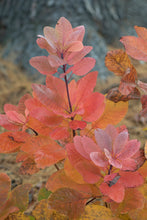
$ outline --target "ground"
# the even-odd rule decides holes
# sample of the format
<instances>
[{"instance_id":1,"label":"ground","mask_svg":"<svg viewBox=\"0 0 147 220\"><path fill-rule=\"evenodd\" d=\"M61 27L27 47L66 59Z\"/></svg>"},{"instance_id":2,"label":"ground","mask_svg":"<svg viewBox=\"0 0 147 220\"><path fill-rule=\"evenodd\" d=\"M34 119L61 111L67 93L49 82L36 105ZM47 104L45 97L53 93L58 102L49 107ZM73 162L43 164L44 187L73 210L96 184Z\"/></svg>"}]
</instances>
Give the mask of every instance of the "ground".
<instances>
[{"instance_id":1,"label":"ground","mask_svg":"<svg viewBox=\"0 0 147 220\"><path fill-rule=\"evenodd\" d=\"M0 113L3 113L3 105L6 103L17 104L19 100L22 96L28 92L31 93L31 84L34 83L33 78L30 77L23 71L18 67L9 61L4 59L0 58L0 77L1 75L0 86L1 90L0 94ZM13 187L22 183L30 183L34 186L33 191L34 189L34 194L32 197L32 201L36 199L36 193L39 189L43 183L45 183L48 178L50 174L56 170L54 166L47 168L43 170L38 173L31 176L24 176L19 174L19 170L20 164L15 162L15 154L10 154L4 155L3 153L0 157L0 172L4 172L8 174L11 178ZM144 123L136 121L135 116L141 109L141 104L137 101L131 101L129 104L129 110L124 120L119 124L125 124L129 131L131 138L135 139L137 138L141 143L142 148L147 138L147 132L142 129L146 127ZM110 77L105 81L98 79L97 83L96 90L104 93L108 91L109 89L114 87L119 84L119 78L115 76L114 77ZM139 79L147 83L147 76L146 72L147 68L147 64L141 64L140 62L134 61L134 64L137 70ZM38 83L43 82L44 78L39 79L34 81ZM5 130L2 128L0 128L0 134Z\"/></svg>"}]
</instances>

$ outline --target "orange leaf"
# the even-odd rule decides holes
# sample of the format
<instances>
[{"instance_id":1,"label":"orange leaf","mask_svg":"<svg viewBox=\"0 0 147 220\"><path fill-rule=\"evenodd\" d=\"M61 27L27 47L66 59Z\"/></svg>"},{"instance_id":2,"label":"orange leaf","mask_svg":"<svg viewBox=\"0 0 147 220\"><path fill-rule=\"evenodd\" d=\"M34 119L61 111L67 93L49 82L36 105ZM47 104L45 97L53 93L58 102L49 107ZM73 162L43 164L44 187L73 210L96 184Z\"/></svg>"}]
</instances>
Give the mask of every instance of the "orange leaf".
<instances>
[{"instance_id":1,"label":"orange leaf","mask_svg":"<svg viewBox=\"0 0 147 220\"><path fill-rule=\"evenodd\" d=\"M78 218L82 213L84 210L85 205L86 201L86 200L82 195L82 194L73 189L65 188L61 188L56 191L57 192L52 193L48 200L48 204L51 208L56 210L63 214L68 216L70 220Z\"/></svg>"},{"instance_id":2,"label":"orange leaf","mask_svg":"<svg viewBox=\"0 0 147 220\"><path fill-rule=\"evenodd\" d=\"M147 177L147 159L144 164L142 164L144 165L140 167L139 170L138 170L141 175L145 178Z\"/></svg>"},{"instance_id":3,"label":"orange leaf","mask_svg":"<svg viewBox=\"0 0 147 220\"><path fill-rule=\"evenodd\" d=\"M142 220L146 220L147 218L147 201L145 201L145 204L143 209L136 209L129 211L129 215L131 218L131 220L140 220L138 219Z\"/></svg>"},{"instance_id":4,"label":"orange leaf","mask_svg":"<svg viewBox=\"0 0 147 220\"><path fill-rule=\"evenodd\" d=\"M94 129L97 128L102 128L102 129L106 127L109 124L115 125L119 123L124 117L126 114L128 110L128 103L126 102L121 102L115 103L111 101L107 100L106 99L106 104L104 112L102 115L97 121L93 122L92 126Z\"/></svg>"},{"instance_id":5,"label":"orange leaf","mask_svg":"<svg viewBox=\"0 0 147 220\"><path fill-rule=\"evenodd\" d=\"M69 218L63 214L60 213L55 210L49 208L48 204L48 200L46 199L41 200L38 204L37 202L37 204L33 210L32 213L36 220L48 219L48 220L52 219L57 220L69 220Z\"/></svg>"},{"instance_id":6,"label":"orange leaf","mask_svg":"<svg viewBox=\"0 0 147 220\"><path fill-rule=\"evenodd\" d=\"M138 89L136 88L132 88L134 89L130 92L130 89L129 91L130 93L128 95L124 95L120 92L118 88L116 87L117 88L113 88L110 90L109 91L106 97L108 99L116 103L120 102L121 101L126 102L130 100L136 100L140 99L140 93ZM126 88L126 83L125 86Z\"/></svg>"},{"instance_id":7,"label":"orange leaf","mask_svg":"<svg viewBox=\"0 0 147 220\"><path fill-rule=\"evenodd\" d=\"M90 205L89 205L85 207L85 213L83 214L82 215L79 220L105 220L117 220L117 218L115 218L114 219L113 214L110 209L103 206L97 205L92 205L94 204Z\"/></svg>"},{"instance_id":8,"label":"orange leaf","mask_svg":"<svg viewBox=\"0 0 147 220\"><path fill-rule=\"evenodd\" d=\"M10 190L11 186L11 181L9 177L9 176L4 173L0 173L0 207L2 207L7 200L8 198L8 194Z\"/></svg>"},{"instance_id":9,"label":"orange leaf","mask_svg":"<svg viewBox=\"0 0 147 220\"><path fill-rule=\"evenodd\" d=\"M14 212L16 213L11 213L7 218L6 220L15 220L13 219L18 220L30 220L30 217L26 215L22 212Z\"/></svg>"},{"instance_id":10,"label":"orange leaf","mask_svg":"<svg viewBox=\"0 0 147 220\"><path fill-rule=\"evenodd\" d=\"M21 165L20 169L19 170L20 174L24 175L29 174L31 175L38 172L39 171L39 167L38 169L34 160L30 158L27 158Z\"/></svg>"},{"instance_id":11,"label":"orange leaf","mask_svg":"<svg viewBox=\"0 0 147 220\"><path fill-rule=\"evenodd\" d=\"M19 131L17 132L7 132L0 134L0 144L1 142L0 149L0 153L8 153L17 152L19 150L20 146L24 144L25 143L25 139L26 139L30 136L29 134L24 132Z\"/></svg>"},{"instance_id":12,"label":"orange leaf","mask_svg":"<svg viewBox=\"0 0 147 220\"><path fill-rule=\"evenodd\" d=\"M146 140L144 151L145 149L145 156L147 160L147 142Z\"/></svg>"},{"instance_id":13,"label":"orange leaf","mask_svg":"<svg viewBox=\"0 0 147 220\"><path fill-rule=\"evenodd\" d=\"M51 175L48 180L46 184L46 188L51 191L54 192L59 189L62 188L66 187L67 188L73 189L77 191L83 195L88 201L88 198L91 198L93 194L92 189L92 188L89 184L88 185L85 181L84 184L79 184L74 181L66 175L63 169L61 170L60 170Z\"/></svg>"},{"instance_id":14,"label":"orange leaf","mask_svg":"<svg viewBox=\"0 0 147 220\"><path fill-rule=\"evenodd\" d=\"M68 158L67 158L64 163L64 171L67 176L74 181L79 184L84 184L85 182L83 179L83 178L79 172L73 167Z\"/></svg>"},{"instance_id":15,"label":"orange leaf","mask_svg":"<svg viewBox=\"0 0 147 220\"><path fill-rule=\"evenodd\" d=\"M130 69L132 66L131 62L128 56L125 51L121 50L112 50L114 51L109 51L106 56L105 59L105 64L109 71L114 72L115 75L122 76L125 74L129 67Z\"/></svg>"},{"instance_id":16,"label":"orange leaf","mask_svg":"<svg viewBox=\"0 0 147 220\"><path fill-rule=\"evenodd\" d=\"M119 204L115 203L111 203L111 205L110 203L112 211L120 214L120 213L124 214L129 212L130 210L137 209L142 209L144 204L144 198L142 194L142 192L141 194L137 188L126 188L125 191L125 197L123 201Z\"/></svg>"},{"instance_id":17,"label":"orange leaf","mask_svg":"<svg viewBox=\"0 0 147 220\"><path fill-rule=\"evenodd\" d=\"M24 211L28 208L29 198L29 193L32 187L31 184L22 184L24 185L20 185L16 187L12 190L11 197L13 202L15 206L19 208L20 211Z\"/></svg>"}]
</instances>

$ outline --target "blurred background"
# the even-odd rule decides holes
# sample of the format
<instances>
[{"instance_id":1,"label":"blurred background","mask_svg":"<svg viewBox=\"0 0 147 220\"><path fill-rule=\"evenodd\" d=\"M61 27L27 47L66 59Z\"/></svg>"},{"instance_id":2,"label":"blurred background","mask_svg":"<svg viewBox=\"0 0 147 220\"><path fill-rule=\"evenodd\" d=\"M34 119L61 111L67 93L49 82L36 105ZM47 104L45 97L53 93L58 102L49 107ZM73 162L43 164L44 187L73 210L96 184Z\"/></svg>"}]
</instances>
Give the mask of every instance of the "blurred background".
<instances>
[{"instance_id":1,"label":"blurred background","mask_svg":"<svg viewBox=\"0 0 147 220\"><path fill-rule=\"evenodd\" d=\"M122 46L119 42L120 37L126 35L135 35L134 26L135 25L147 27L147 0L72 0L0 0L0 38L1 54L2 58L9 60L18 65L30 75L36 74L34 75L39 78L40 74L36 70L29 65L29 59L34 56L41 55L45 55L45 51L41 50L36 43L37 35L42 34L43 26L50 26L54 27L58 19L62 16L66 17L74 27L78 25L84 25L86 30L84 41L85 45L89 45L93 46L93 50L90 55L97 59L96 68L99 72L99 77L106 78L109 73L108 72L104 65L104 58L106 54L108 45L112 45L118 47Z\"/></svg>"}]
</instances>

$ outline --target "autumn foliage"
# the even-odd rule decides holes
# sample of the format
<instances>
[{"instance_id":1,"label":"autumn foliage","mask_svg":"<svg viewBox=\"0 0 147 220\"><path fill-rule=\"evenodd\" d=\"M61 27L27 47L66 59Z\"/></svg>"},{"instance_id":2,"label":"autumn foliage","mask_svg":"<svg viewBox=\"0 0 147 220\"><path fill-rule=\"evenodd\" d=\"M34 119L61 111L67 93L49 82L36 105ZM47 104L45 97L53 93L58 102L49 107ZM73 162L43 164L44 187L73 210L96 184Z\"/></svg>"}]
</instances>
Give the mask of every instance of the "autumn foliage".
<instances>
[{"instance_id":1,"label":"autumn foliage","mask_svg":"<svg viewBox=\"0 0 147 220\"><path fill-rule=\"evenodd\" d=\"M5 173L0 173L0 220L23 219L35 219L39 220L44 219L95 219L106 220L129 219L133 220L140 219L147 219L146 206L147 208L147 199L146 195L147 187L146 181L147 173L147 142L142 150L138 139L130 139L126 126L117 127L116 125L125 117L128 109L128 101L136 99L141 101L142 105L142 109L138 116L143 118L147 118L147 84L139 80L137 76L137 72L130 59L129 56L139 60L147 61L147 28L134 26L139 37L127 36L129 37L122 37L120 41L124 44L126 50L115 50L107 53L105 61L107 68L120 78L120 84L118 88L113 88L105 95L94 90L97 80L98 72L92 70L96 62L94 58L85 56L92 50L92 46L84 46L83 41L85 30L84 26L80 26L73 28L68 20L61 16L54 28L50 27L44 27L44 36L39 35L37 41L38 46L48 52L48 56L39 56L31 58L30 64L42 74L46 75L46 85L32 84L32 95L28 94L24 95L19 102L18 106L7 104L4 105L5 114L0 114L0 125L9 131L0 134L0 154L17 152L16 162L21 163L20 173L32 175L40 170L54 165L58 171L50 175L45 188L41 188L38 197L38 202L31 213L26 214L29 204L29 195L32 187L28 184L18 186L12 190L10 178ZM75 80L74 74L80 76L79 80Z\"/></svg>"}]
</instances>

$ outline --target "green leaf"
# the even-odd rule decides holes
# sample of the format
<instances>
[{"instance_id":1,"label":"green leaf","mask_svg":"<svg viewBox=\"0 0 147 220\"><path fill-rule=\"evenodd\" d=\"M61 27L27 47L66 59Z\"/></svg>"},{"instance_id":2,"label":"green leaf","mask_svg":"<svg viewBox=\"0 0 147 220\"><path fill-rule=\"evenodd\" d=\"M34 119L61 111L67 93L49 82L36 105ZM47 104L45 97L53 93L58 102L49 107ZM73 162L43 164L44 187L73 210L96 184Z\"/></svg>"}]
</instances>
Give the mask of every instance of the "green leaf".
<instances>
[{"instance_id":1,"label":"green leaf","mask_svg":"<svg viewBox=\"0 0 147 220\"><path fill-rule=\"evenodd\" d=\"M38 195L38 201L41 201L43 199L47 199L52 192L47 190L45 187L43 188L41 188Z\"/></svg>"}]
</instances>

